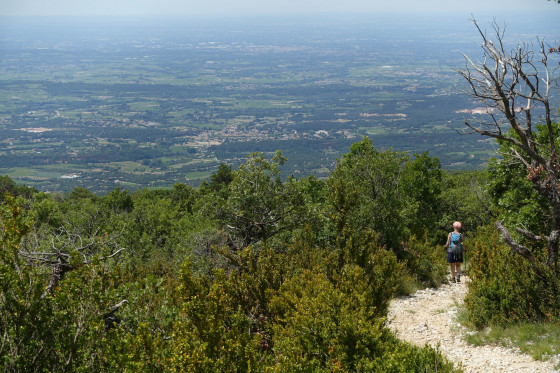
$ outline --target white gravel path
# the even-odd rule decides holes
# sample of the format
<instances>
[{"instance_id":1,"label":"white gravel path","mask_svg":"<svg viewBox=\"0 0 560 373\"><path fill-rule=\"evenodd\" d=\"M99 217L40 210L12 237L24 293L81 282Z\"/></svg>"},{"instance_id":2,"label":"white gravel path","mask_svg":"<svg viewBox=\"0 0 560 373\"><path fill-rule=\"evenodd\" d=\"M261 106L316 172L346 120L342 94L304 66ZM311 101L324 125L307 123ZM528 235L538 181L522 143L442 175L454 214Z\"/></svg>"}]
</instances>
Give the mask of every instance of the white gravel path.
<instances>
[{"instance_id":1,"label":"white gravel path","mask_svg":"<svg viewBox=\"0 0 560 373\"><path fill-rule=\"evenodd\" d=\"M490 345L484 346L473 346L464 341L463 334L467 331L456 320L458 305L462 304L467 291L466 277L461 277L463 282L455 284L445 284L437 289L427 289L418 291L412 295L394 299L391 303L388 316L389 327L394 330L399 338L419 346L423 346L427 343L434 347L439 344L440 351L458 366L462 365L464 372L560 372L560 370L555 370L552 362L535 361L528 355L522 354L516 349Z\"/></svg>"}]
</instances>

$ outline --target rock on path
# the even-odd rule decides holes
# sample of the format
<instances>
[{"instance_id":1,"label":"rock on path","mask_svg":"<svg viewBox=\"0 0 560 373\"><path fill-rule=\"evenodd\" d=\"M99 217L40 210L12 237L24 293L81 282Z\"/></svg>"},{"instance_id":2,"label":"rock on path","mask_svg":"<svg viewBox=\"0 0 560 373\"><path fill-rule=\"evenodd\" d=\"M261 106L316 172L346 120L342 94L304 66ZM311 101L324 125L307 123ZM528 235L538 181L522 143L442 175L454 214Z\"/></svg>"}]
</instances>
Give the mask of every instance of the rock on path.
<instances>
[{"instance_id":1,"label":"rock on path","mask_svg":"<svg viewBox=\"0 0 560 373\"><path fill-rule=\"evenodd\" d=\"M465 372L552 372L560 372L554 369L554 365L551 361L543 362L534 360L528 355L522 354L516 349L492 345L480 346L473 346L464 341L463 335L467 330L455 321L459 306L462 302L467 292L466 277L462 277L463 282L455 284L446 284L437 289L427 289L418 291L412 295L396 298L391 303L388 316L389 326L397 335L400 339L422 347L427 343L435 348L439 344L440 351L457 366L461 365Z\"/></svg>"}]
</instances>

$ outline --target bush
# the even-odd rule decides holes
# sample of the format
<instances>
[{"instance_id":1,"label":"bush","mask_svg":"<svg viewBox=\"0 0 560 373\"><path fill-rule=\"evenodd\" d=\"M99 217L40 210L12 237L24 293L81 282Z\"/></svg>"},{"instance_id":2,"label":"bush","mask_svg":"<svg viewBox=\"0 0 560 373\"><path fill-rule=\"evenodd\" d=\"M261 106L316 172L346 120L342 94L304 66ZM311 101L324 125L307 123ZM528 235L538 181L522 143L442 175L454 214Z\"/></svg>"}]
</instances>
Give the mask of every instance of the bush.
<instances>
[{"instance_id":1,"label":"bush","mask_svg":"<svg viewBox=\"0 0 560 373\"><path fill-rule=\"evenodd\" d=\"M471 283L465 303L469 312L469 320L478 328L482 328L490 324L504 325L524 321L558 320L560 316L560 295L553 289L558 289L559 283L552 275L548 278L539 278L528 262L500 241L498 232L491 225L479 229L474 242L474 248L472 252L470 273Z\"/></svg>"},{"instance_id":2,"label":"bush","mask_svg":"<svg viewBox=\"0 0 560 373\"><path fill-rule=\"evenodd\" d=\"M272 303L278 313L278 321L274 326L274 349L276 360L275 370L282 372L302 371L311 372L347 372L351 371L366 372L452 372L454 367L435 350L429 347L420 348L398 341L390 331L384 327L384 318L376 316L376 310L369 305L367 290L369 286L361 268L354 265L350 265L345 268L339 283L333 283L323 274L306 271L286 282L277 297L273 299Z\"/></svg>"},{"instance_id":3,"label":"bush","mask_svg":"<svg viewBox=\"0 0 560 373\"><path fill-rule=\"evenodd\" d=\"M188 261L183 267L181 278L182 285L179 290L184 300L179 318L174 327L172 350L170 361L171 365L170 370L180 372L186 371L213 372L253 371L258 357L258 346L261 338L257 333L251 333L251 320L242 310L235 297L235 282L236 272L232 272L229 277L225 274L223 270L217 271L215 279L210 283L204 278L197 278L193 276Z\"/></svg>"},{"instance_id":4,"label":"bush","mask_svg":"<svg viewBox=\"0 0 560 373\"><path fill-rule=\"evenodd\" d=\"M405 248L405 252L408 254L406 260L406 266L410 273L415 274L417 282L424 286L431 287L436 287L440 285L445 278L447 271L446 254L444 249L440 246L431 244L428 240L421 240L412 236Z\"/></svg>"}]
</instances>

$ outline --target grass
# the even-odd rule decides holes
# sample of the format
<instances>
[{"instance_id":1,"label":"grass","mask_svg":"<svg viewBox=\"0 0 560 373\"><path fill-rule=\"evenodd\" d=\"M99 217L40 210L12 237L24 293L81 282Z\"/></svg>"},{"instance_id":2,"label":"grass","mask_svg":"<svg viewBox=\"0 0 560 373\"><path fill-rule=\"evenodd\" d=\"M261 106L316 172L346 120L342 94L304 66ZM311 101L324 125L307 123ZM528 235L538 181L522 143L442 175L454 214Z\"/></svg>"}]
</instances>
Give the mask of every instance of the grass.
<instances>
[{"instance_id":1,"label":"grass","mask_svg":"<svg viewBox=\"0 0 560 373\"><path fill-rule=\"evenodd\" d=\"M379 127L360 127L360 131L361 130L365 131L368 135L379 135L386 134L388 133L388 129L385 127L377 126Z\"/></svg>"},{"instance_id":2,"label":"grass","mask_svg":"<svg viewBox=\"0 0 560 373\"><path fill-rule=\"evenodd\" d=\"M140 169L144 171L150 168L143 165L139 162L131 161L123 161L121 162L113 162L110 164L120 167L120 171L123 172L137 172L139 168Z\"/></svg>"},{"instance_id":3,"label":"grass","mask_svg":"<svg viewBox=\"0 0 560 373\"><path fill-rule=\"evenodd\" d=\"M494 344L506 347L513 347L518 349L523 353L530 355L535 360L545 361L555 356L560 355L560 322L543 322L539 323L521 323L504 327L495 325L490 326L481 330L473 330L467 332L466 339L469 343L476 346ZM468 319L468 311L465 307L461 307L456 320L468 328L470 325ZM557 360L555 369L560 369L560 360Z\"/></svg>"},{"instance_id":4,"label":"grass","mask_svg":"<svg viewBox=\"0 0 560 373\"><path fill-rule=\"evenodd\" d=\"M139 111L156 110L160 107L158 102L148 101L138 101L136 102L132 102L128 103L128 107L133 111Z\"/></svg>"}]
</instances>

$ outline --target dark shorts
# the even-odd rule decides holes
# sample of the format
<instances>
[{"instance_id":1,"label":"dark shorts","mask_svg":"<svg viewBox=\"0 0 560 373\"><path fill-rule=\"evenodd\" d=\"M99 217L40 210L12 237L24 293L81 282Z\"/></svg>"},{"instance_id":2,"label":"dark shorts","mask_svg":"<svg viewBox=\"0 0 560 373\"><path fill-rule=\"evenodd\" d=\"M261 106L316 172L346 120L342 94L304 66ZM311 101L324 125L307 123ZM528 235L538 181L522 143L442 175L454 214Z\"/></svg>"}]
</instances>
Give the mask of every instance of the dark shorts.
<instances>
[{"instance_id":1,"label":"dark shorts","mask_svg":"<svg viewBox=\"0 0 560 373\"><path fill-rule=\"evenodd\" d=\"M447 262L450 263L463 263L463 255L462 251L459 255L451 253L453 252L448 252L447 255Z\"/></svg>"}]
</instances>

